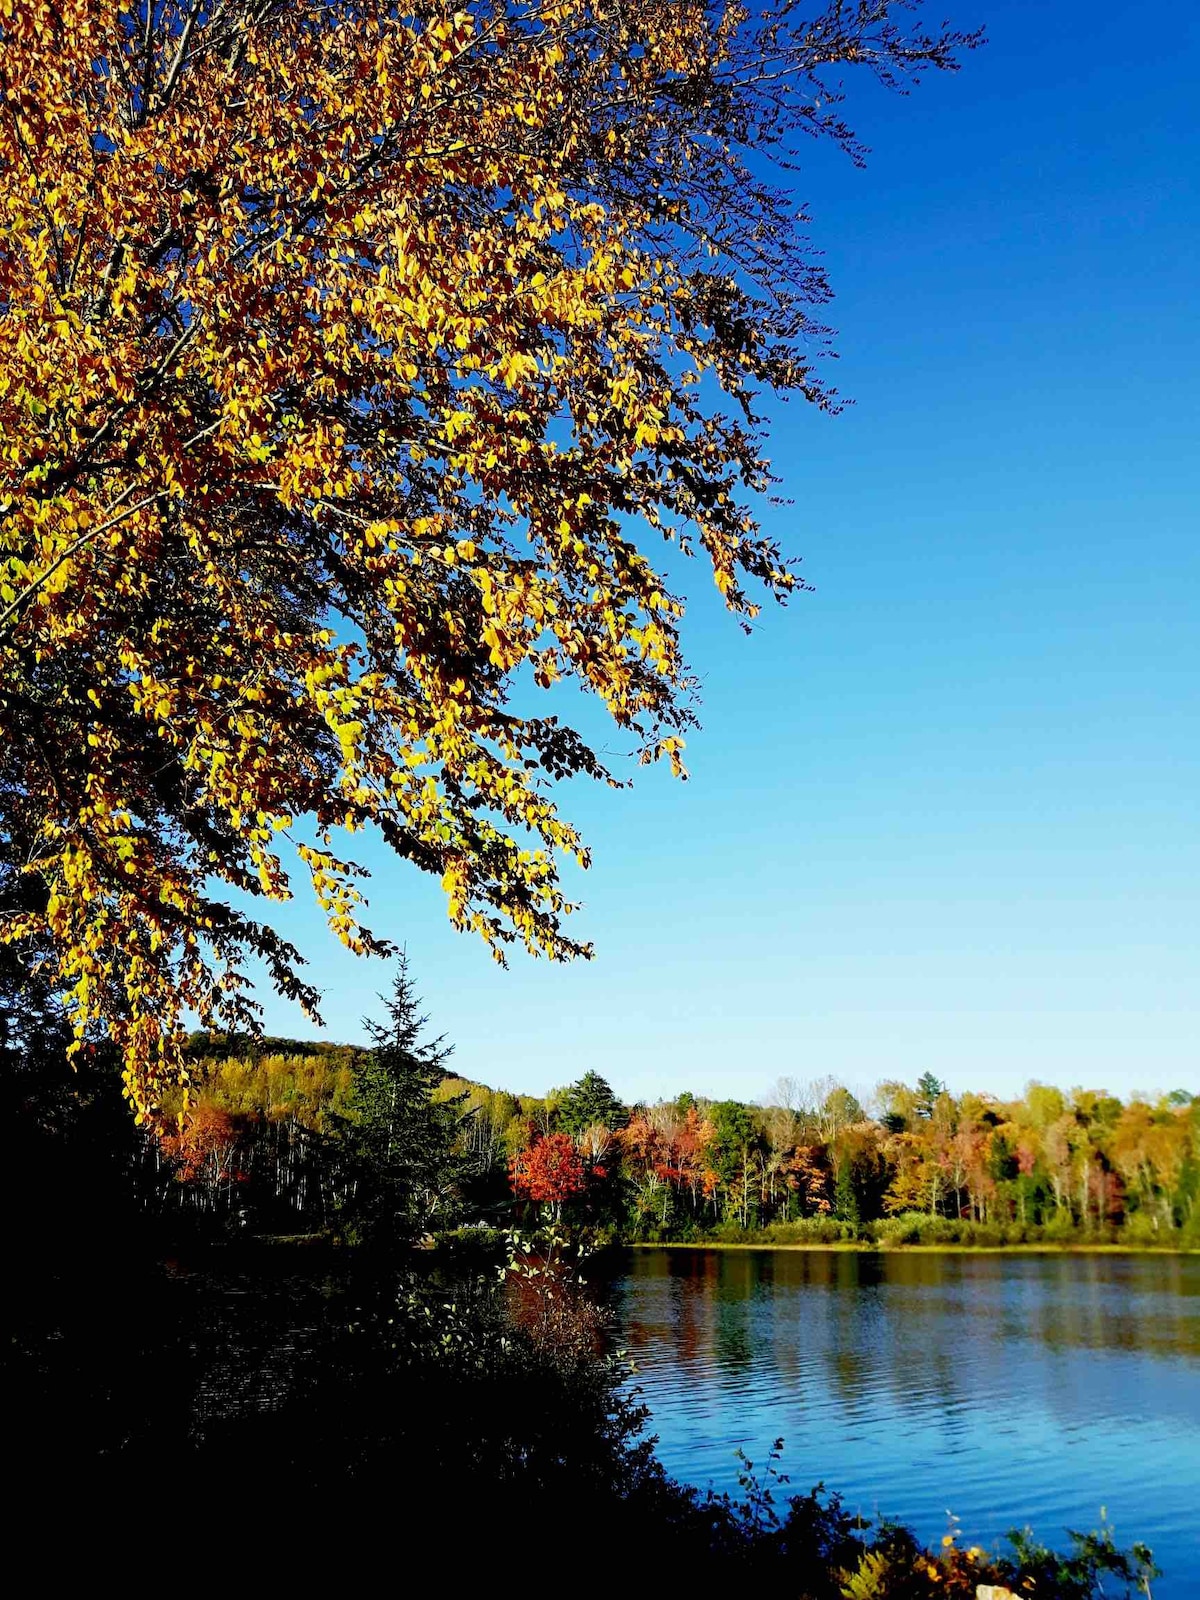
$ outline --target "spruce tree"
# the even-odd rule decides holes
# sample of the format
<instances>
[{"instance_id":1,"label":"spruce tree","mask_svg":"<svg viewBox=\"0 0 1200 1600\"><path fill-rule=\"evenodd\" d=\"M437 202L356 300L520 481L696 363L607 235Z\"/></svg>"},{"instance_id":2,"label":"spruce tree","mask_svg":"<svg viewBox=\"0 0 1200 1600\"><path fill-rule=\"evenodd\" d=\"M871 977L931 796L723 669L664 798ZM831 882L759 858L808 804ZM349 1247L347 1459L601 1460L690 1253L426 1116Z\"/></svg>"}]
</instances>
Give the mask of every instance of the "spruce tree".
<instances>
[{"instance_id":1,"label":"spruce tree","mask_svg":"<svg viewBox=\"0 0 1200 1600\"><path fill-rule=\"evenodd\" d=\"M385 1021L363 1020L371 1045L355 1064L350 1116L345 1119L342 1136L347 1159L346 1230L355 1238L377 1242L403 1242L452 1217L460 1162L454 1148L460 1118L459 1099L437 1101L434 1097L453 1049L442 1036L424 1041L427 1022L410 976L406 953L402 951L390 999L382 996L386 1010Z\"/></svg>"},{"instance_id":2,"label":"spruce tree","mask_svg":"<svg viewBox=\"0 0 1200 1600\"><path fill-rule=\"evenodd\" d=\"M556 1121L559 1128L574 1135L592 1126L601 1125L611 1130L621 1126L628 1120L626 1110L606 1080L593 1070L589 1070L582 1078L570 1085L562 1093L557 1105Z\"/></svg>"}]
</instances>

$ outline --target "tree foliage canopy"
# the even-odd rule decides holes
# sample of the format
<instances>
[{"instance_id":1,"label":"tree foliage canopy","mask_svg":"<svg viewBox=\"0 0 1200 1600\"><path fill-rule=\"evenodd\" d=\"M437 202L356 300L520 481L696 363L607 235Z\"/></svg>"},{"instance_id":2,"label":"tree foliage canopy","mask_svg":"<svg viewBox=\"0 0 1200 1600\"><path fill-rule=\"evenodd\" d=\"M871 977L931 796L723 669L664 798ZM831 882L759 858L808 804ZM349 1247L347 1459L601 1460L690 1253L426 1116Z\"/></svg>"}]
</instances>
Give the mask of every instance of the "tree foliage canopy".
<instances>
[{"instance_id":1,"label":"tree foliage canopy","mask_svg":"<svg viewBox=\"0 0 1200 1600\"><path fill-rule=\"evenodd\" d=\"M5 851L38 885L34 901L8 918L7 939L46 940L80 1034L103 1021L124 1050L129 1094L143 1111L181 1067L181 1018L190 1008L207 1028L253 1024L241 963L257 954L280 991L316 1007L295 950L243 910L243 894L285 900L297 857L336 933L357 952L384 948L359 920L355 867L337 854L335 830L374 826L398 854L440 878L453 922L491 943L572 957L556 863L587 851L547 793L556 777L608 773L577 733L533 705L533 691L567 678L599 698L642 759L679 758L693 709L678 628L683 606L637 542L649 534L706 556L730 610L749 619L762 592L784 598L797 578L745 508L770 483L754 396L771 389L831 403L811 364L826 287L792 197L762 175L811 134L860 152L839 113L837 73L852 62L892 84L952 62L962 37L910 28L899 0L743 6L712 0L486 0L453 8L428 0L397 8L370 0L0 0L0 701Z\"/></svg>"},{"instance_id":2,"label":"tree foliage canopy","mask_svg":"<svg viewBox=\"0 0 1200 1600\"><path fill-rule=\"evenodd\" d=\"M514 1193L520 1198L549 1204L560 1210L563 1202L582 1192L586 1186L586 1176L583 1162L570 1135L564 1132L555 1132L536 1139L530 1146L512 1157L509 1170Z\"/></svg>"},{"instance_id":3,"label":"tree foliage canopy","mask_svg":"<svg viewBox=\"0 0 1200 1600\"><path fill-rule=\"evenodd\" d=\"M555 1118L557 1125L572 1135L577 1135L594 1126L600 1126L612 1130L622 1125L627 1119L626 1110L604 1077L590 1069L583 1077L568 1086L557 1098L555 1106Z\"/></svg>"}]
</instances>

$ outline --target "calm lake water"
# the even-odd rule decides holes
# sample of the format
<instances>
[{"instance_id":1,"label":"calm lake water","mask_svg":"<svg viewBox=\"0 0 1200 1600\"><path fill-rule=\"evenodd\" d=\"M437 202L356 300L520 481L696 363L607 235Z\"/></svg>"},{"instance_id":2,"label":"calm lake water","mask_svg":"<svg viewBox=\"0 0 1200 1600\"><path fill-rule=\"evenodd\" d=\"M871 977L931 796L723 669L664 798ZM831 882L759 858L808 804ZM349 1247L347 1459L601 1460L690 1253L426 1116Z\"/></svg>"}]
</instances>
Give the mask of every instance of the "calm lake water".
<instances>
[{"instance_id":1,"label":"calm lake water","mask_svg":"<svg viewBox=\"0 0 1200 1600\"><path fill-rule=\"evenodd\" d=\"M1166 1575L1153 1588L1157 1600L1200 1596L1200 1257L1060 1255L1046 1256L652 1249L632 1252L614 1295L664 1464L673 1475L701 1487L737 1489L738 1446L759 1464L780 1435L792 1490L804 1491L820 1480L866 1516L891 1515L933 1541L946 1532L948 1511L957 1516L964 1541L989 1545L1013 1526L1028 1524L1049 1543L1062 1541L1064 1529L1096 1527L1103 1505L1121 1543L1145 1539Z\"/></svg>"}]
</instances>

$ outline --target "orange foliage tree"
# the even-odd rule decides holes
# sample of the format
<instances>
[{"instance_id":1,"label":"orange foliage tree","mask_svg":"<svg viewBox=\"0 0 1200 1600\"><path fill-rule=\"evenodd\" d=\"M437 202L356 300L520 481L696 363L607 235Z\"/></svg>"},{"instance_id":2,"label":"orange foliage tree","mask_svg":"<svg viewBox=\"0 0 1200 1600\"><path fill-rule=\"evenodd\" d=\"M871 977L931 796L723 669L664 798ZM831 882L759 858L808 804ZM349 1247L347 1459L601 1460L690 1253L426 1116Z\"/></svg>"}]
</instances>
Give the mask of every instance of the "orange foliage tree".
<instances>
[{"instance_id":1,"label":"orange foliage tree","mask_svg":"<svg viewBox=\"0 0 1200 1600\"><path fill-rule=\"evenodd\" d=\"M831 403L814 372L811 309L827 296L794 199L763 176L803 133L858 150L838 111L837 75L852 62L888 82L952 63L961 38L914 28L894 0L744 6L697 0L410 0L0 0L0 793L14 798L0 825L5 855L30 880L2 931L45 952L80 1035L103 1022L124 1050L128 1093L143 1114L182 1071L181 1018L190 1007L207 1027L254 1025L243 962L258 955L278 990L316 1008L294 949L243 908L245 894L278 903L305 872L336 933L356 952L386 947L359 922L360 890L337 835L374 826L397 854L441 879L451 919L501 951L512 940L559 959L586 952L565 930L558 862L588 853L548 794L555 778L609 775L583 740L530 699L565 678L597 696L641 759L680 761L692 686L678 640L683 605L637 543L640 533L705 555L729 609L745 622L761 592L784 598L797 579L745 506L770 484L754 395L772 388Z\"/></svg>"},{"instance_id":2,"label":"orange foliage tree","mask_svg":"<svg viewBox=\"0 0 1200 1600\"><path fill-rule=\"evenodd\" d=\"M584 1162L570 1134L559 1132L540 1138L532 1146L512 1157L509 1170L511 1184L515 1195L520 1199L551 1205L556 1215L560 1213L563 1202L583 1193L587 1184Z\"/></svg>"},{"instance_id":3,"label":"orange foliage tree","mask_svg":"<svg viewBox=\"0 0 1200 1600\"><path fill-rule=\"evenodd\" d=\"M174 1166L174 1174L178 1181L196 1185L214 1198L220 1188L245 1181L247 1175L240 1157L237 1121L230 1113L202 1097L175 1126L160 1137L163 1153Z\"/></svg>"},{"instance_id":4,"label":"orange foliage tree","mask_svg":"<svg viewBox=\"0 0 1200 1600\"><path fill-rule=\"evenodd\" d=\"M827 1151L820 1145L797 1145L786 1158L784 1168L789 1186L798 1195L805 1212L817 1215L827 1215L833 1210L830 1196L831 1176Z\"/></svg>"}]
</instances>

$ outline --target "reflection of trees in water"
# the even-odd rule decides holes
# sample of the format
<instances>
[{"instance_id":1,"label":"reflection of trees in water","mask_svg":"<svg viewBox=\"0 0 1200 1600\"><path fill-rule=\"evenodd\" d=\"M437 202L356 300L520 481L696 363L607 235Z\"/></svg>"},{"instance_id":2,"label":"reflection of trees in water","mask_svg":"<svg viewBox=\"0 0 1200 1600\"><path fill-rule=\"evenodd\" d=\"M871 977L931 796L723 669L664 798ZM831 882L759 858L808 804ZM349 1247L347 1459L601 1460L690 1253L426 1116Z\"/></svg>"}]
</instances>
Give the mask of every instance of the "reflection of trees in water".
<instances>
[{"instance_id":1,"label":"reflection of trees in water","mask_svg":"<svg viewBox=\"0 0 1200 1600\"><path fill-rule=\"evenodd\" d=\"M1081 1255L1035 1256L897 1256L882 1256L886 1289L898 1299L903 1315L914 1321L958 1321L960 1336L978 1347L1010 1345L1013 1339L1027 1339L1048 1347L1200 1357L1200 1319L1195 1302L1200 1292L1200 1258Z\"/></svg>"},{"instance_id":2,"label":"reflection of trees in water","mask_svg":"<svg viewBox=\"0 0 1200 1600\"><path fill-rule=\"evenodd\" d=\"M657 1348L664 1336L670 1341L673 1362L682 1369L709 1368L714 1364L718 1310L717 1284L719 1268L713 1251L668 1251L634 1251L628 1282L637 1286L637 1293L623 1296L623 1340L636 1357Z\"/></svg>"},{"instance_id":3,"label":"reflection of trees in water","mask_svg":"<svg viewBox=\"0 0 1200 1600\"><path fill-rule=\"evenodd\" d=\"M759 1353L754 1307L762 1285L762 1264L740 1255L704 1252L690 1262L688 1309L697 1326L697 1334L707 1336L707 1344L700 1351L700 1359L718 1378L737 1377L754 1365Z\"/></svg>"},{"instance_id":4,"label":"reflection of trees in water","mask_svg":"<svg viewBox=\"0 0 1200 1600\"><path fill-rule=\"evenodd\" d=\"M736 1447L759 1460L766 1440L785 1438L784 1468L798 1489L825 1480L870 1518L890 1512L936 1541L951 1507L971 1539L985 1545L1010 1525L1027 1520L1048 1533L1093 1522L1102 1503L1110 1506L1119 1531L1144 1535L1170 1573L1185 1571L1196 1484L1195 1436L1200 1423L1200 1257L992 1256L694 1250L635 1253L621 1293L631 1324L645 1315L644 1395L670 1471L687 1481L736 1491Z\"/></svg>"},{"instance_id":5,"label":"reflection of trees in water","mask_svg":"<svg viewBox=\"0 0 1200 1600\"><path fill-rule=\"evenodd\" d=\"M722 1300L717 1321L714 1352L720 1374L726 1376L750 1369L754 1364L758 1352L744 1301L726 1302Z\"/></svg>"},{"instance_id":6,"label":"reflection of trees in water","mask_svg":"<svg viewBox=\"0 0 1200 1600\"><path fill-rule=\"evenodd\" d=\"M1031 1346L1053 1355L1082 1350L1166 1360L1200 1360L1200 1258L1073 1255L1039 1257L697 1250L636 1253L632 1278L660 1280L672 1357L683 1368L744 1383L749 1367L769 1371L785 1395L801 1399L816 1389L835 1399L848 1418L877 1407L882 1397L899 1413L941 1412L950 1442L968 1428L970 1410L1036 1394L1052 1412L1092 1402L1101 1410L1113 1402L1109 1371L1034 1360ZM633 1346L656 1337L638 1328L636 1296L628 1306Z\"/></svg>"}]
</instances>

